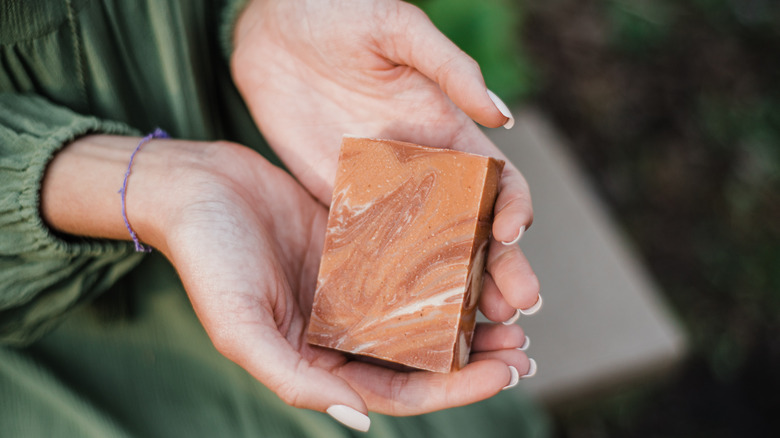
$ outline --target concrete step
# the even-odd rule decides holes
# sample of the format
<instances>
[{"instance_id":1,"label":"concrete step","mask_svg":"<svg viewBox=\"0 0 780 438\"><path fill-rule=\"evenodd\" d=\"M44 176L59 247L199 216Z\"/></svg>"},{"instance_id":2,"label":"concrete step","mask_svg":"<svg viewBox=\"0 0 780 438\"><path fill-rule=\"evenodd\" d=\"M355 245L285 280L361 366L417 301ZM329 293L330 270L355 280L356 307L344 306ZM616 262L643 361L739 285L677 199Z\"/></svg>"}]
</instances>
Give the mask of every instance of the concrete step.
<instances>
[{"instance_id":1,"label":"concrete step","mask_svg":"<svg viewBox=\"0 0 780 438\"><path fill-rule=\"evenodd\" d=\"M492 129L485 132L519 168L529 182L535 211L535 222L519 242L541 282L544 305L540 313L519 319L532 343L527 353L538 362L538 373L534 378L522 381L517 390L526 392L546 403L571 401L581 396L636 382L673 365L684 355L687 339L678 322L671 316L657 287L626 240L566 147L563 139L540 111L531 107L514 108L517 123L512 130Z\"/></svg>"}]
</instances>

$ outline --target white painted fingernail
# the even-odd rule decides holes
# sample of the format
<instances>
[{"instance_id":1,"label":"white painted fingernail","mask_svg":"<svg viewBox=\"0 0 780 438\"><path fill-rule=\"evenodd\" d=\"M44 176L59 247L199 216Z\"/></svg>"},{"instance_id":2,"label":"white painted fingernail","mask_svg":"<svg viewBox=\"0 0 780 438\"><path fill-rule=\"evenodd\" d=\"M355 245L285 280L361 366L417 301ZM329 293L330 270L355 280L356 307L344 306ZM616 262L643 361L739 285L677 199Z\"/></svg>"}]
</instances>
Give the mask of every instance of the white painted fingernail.
<instances>
[{"instance_id":1,"label":"white painted fingernail","mask_svg":"<svg viewBox=\"0 0 780 438\"><path fill-rule=\"evenodd\" d=\"M522 346L517 349L521 351L525 351L529 348L530 344L530 339L526 334L525 339L525 340Z\"/></svg>"},{"instance_id":2,"label":"white painted fingernail","mask_svg":"<svg viewBox=\"0 0 780 438\"><path fill-rule=\"evenodd\" d=\"M370 425L370 418L366 415L346 405L333 405L326 410L329 415L341 423L349 427L364 432L368 432Z\"/></svg>"},{"instance_id":3,"label":"white painted fingernail","mask_svg":"<svg viewBox=\"0 0 780 438\"><path fill-rule=\"evenodd\" d=\"M529 369L527 373L523 376L520 377L520 379L524 379L532 377L536 374L537 370L537 365L535 360L531 358L529 358Z\"/></svg>"},{"instance_id":4,"label":"white painted fingernail","mask_svg":"<svg viewBox=\"0 0 780 438\"><path fill-rule=\"evenodd\" d=\"M503 241L501 242L503 245L510 246L518 243L521 238L523 235L526 227L524 225L520 227L518 234L516 238L509 242L505 242Z\"/></svg>"},{"instance_id":5,"label":"white painted fingernail","mask_svg":"<svg viewBox=\"0 0 780 438\"><path fill-rule=\"evenodd\" d=\"M520 379L518 370L513 366L508 366L511 375L509 384L502 389L504 390L509 389L517 385Z\"/></svg>"},{"instance_id":6,"label":"white painted fingernail","mask_svg":"<svg viewBox=\"0 0 780 438\"><path fill-rule=\"evenodd\" d=\"M542 305L542 299L541 295L538 295L538 299L536 303L531 307L527 309L522 309L518 310L524 315L528 316L532 315L536 313L541 309Z\"/></svg>"},{"instance_id":7,"label":"white painted fingernail","mask_svg":"<svg viewBox=\"0 0 780 438\"><path fill-rule=\"evenodd\" d=\"M513 127L514 123L514 118L506 104L495 94L492 91L488 89L487 92L489 96L496 106L499 111L506 117L510 119L503 125L505 129L509 129Z\"/></svg>"},{"instance_id":8,"label":"white painted fingernail","mask_svg":"<svg viewBox=\"0 0 780 438\"><path fill-rule=\"evenodd\" d=\"M509 319L503 322L504 325L510 325L514 324L519 318L520 316L520 312L518 309L513 316Z\"/></svg>"}]
</instances>

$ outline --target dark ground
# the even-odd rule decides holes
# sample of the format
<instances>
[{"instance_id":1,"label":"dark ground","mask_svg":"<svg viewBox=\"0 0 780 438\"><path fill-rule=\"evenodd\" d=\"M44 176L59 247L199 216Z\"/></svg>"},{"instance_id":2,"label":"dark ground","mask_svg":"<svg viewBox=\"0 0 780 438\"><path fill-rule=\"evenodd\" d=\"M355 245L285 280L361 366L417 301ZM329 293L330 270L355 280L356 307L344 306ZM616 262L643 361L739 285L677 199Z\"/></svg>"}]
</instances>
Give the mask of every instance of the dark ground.
<instances>
[{"instance_id":1,"label":"dark ground","mask_svg":"<svg viewBox=\"0 0 780 438\"><path fill-rule=\"evenodd\" d=\"M554 119L650 269L690 336L690 354L680 367L661 381L626 390L590 406L567 407L554 410L558 437L747 437L780 436L780 177L780 0L649 0L645 1L571 0L528 0L522 4L521 46L535 84L526 95Z\"/></svg>"}]
</instances>

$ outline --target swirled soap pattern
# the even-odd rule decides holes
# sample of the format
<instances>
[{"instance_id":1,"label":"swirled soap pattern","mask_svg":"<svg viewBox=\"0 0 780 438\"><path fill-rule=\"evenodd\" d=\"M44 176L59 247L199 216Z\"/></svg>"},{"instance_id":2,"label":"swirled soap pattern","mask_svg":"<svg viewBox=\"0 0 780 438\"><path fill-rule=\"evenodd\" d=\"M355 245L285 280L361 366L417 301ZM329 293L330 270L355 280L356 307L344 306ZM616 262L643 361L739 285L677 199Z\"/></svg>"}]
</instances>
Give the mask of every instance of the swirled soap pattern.
<instances>
[{"instance_id":1,"label":"swirled soap pattern","mask_svg":"<svg viewBox=\"0 0 780 438\"><path fill-rule=\"evenodd\" d=\"M460 369L467 363L475 325L476 305L480 293L494 206L504 161L447 149L426 147L397 141L344 137L342 145L307 339L313 344L430 371L443 372Z\"/></svg>"}]
</instances>

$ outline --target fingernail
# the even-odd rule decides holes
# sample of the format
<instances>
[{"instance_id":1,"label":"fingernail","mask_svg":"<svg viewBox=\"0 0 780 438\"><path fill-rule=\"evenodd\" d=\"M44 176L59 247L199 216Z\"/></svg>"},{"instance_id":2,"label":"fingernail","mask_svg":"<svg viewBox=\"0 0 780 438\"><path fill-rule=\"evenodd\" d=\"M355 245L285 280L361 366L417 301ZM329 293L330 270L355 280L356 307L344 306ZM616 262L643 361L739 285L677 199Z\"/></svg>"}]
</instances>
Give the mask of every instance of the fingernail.
<instances>
[{"instance_id":1,"label":"fingernail","mask_svg":"<svg viewBox=\"0 0 780 438\"><path fill-rule=\"evenodd\" d=\"M527 373L523 376L520 377L520 379L524 379L532 377L536 374L537 370L537 365L535 360L531 358L529 358L529 369Z\"/></svg>"},{"instance_id":2,"label":"fingernail","mask_svg":"<svg viewBox=\"0 0 780 438\"><path fill-rule=\"evenodd\" d=\"M505 129L509 129L513 127L514 123L514 118L506 104L496 95L492 91L488 89L487 92L489 96L499 110L503 115L509 119L504 125L503 125Z\"/></svg>"},{"instance_id":3,"label":"fingernail","mask_svg":"<svg viewBox=\"0 0 780 438\"><path fill-rule=\"evenodd\" d=\"M513 366L508 366L511 375L509 384L502 389L504 390L509 389L517 385L520 379L518 370Z\"/></svg>"},{"instance_id":4,"label":"fingernail","mask_svg":"<svg viewBox=\"0 0 780 438\"><path fill-rule=\"evenodd\" d=\"M326 411L333 418L346 426L364 432L368 432L370 425L370 418L366 415L348 406L342 405L334 405L329 407Z\"/></svg>"},{"instance_id":5,"label":"fingernail","mask_svg":"<svg viewBox=\"0 0 780 438\"><path fill-rule=\"evenodd\" d=\"M518 243L524 233L526 227L524 225L520 227L518 234L515 239L509 242L505 242L503 241L501 242L503 245L510 246Z\"/></svg>"},{"instance_id":6,"label":"fingernail","mask_svg":"<svg viewBox=\"0 0 780 438\"><path fill-rule=\"evenodd\" d=\"M529 348L530 344L530 339L526 334L525 339L525 340L522 346L517 349L521 351L525 351Z\"/></svg>"},{"instance_id":7,"label":"fingernail","mask_svg":"<svg viewBox=\"0 0 780 438\"><path fill-rule=\"evenodd\" d=\"M542 299L541 295L538 295L538 299L536 303L531 307L527 309L520 309L519 312L527 316L532 315L536 313L541 309L542 305Z\"/></svg>"},{"instance_id":8,"label":"fingernail","mask_svg":"<svg viewBox=\"0 0 780 438\"><path fill-rule=\"evenodd\" d=\"M511 325L517 321L520 316L520 312L518 309L513 316L509 319L503 322L504 325Z\"/></svg>"}]
</instances>

